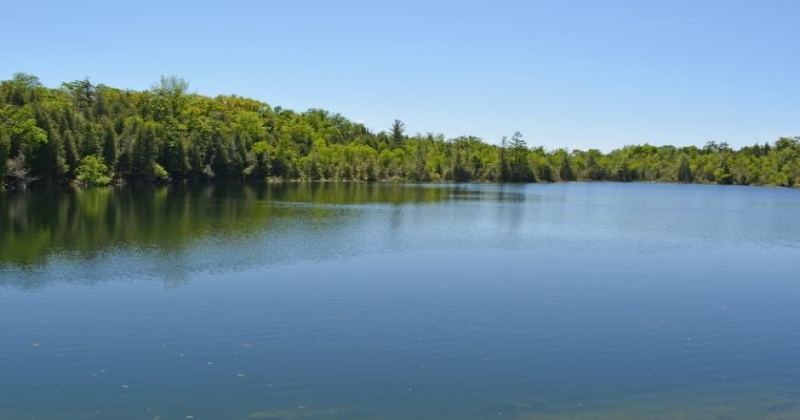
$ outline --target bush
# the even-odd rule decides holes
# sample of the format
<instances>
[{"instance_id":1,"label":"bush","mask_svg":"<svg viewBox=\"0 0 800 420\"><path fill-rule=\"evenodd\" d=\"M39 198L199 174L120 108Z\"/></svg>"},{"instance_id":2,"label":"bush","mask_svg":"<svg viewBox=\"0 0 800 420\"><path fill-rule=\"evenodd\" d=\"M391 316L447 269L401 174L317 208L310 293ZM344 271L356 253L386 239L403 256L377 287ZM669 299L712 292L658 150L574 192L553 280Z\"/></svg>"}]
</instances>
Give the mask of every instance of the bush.
<instances>
[{"instance_id":1,"label":"bush","mask_svg":"<svg viewBox=\"0 0 800 420\"><path fill-rule=\"evenodd\" d=\"M76 178L79 183L86 186L104 186L111 183L111 178L107 175L109 170L107 165L105 165L103 158L95 155L90 155L83 158L80 164L76 170Z\"/></svg>"},{"instance_id":2,"label":"bush","mask_svg":"<svg viewBox=\"0 0 800 420\"><path fill-rule=\"evenodd\" d=\"M159 182L165 182L169 181L169 175L165 168L161 165L157 163L154 166L154 178Z\"/></svg>"}]
</instances>

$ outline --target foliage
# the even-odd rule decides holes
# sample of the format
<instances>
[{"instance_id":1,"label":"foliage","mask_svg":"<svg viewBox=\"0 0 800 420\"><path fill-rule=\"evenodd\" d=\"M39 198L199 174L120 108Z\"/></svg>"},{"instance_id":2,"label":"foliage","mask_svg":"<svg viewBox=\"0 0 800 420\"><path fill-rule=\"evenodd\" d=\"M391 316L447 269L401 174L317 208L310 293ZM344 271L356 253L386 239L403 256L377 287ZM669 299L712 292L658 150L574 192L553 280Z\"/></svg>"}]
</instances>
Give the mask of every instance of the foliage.
<instances>
[{"instance_id":1,"label":"foliage","mask_svg":"<svg viewBox=\"0 0 800 420\"><path fill-rule=\"evenodd\" d=\"M7 165L7 160L9 156L10 150L10 139L8 135L4 126L0 123L0 185L2 184L2 180L5 178Z\"/></svg>"},{"instance_id":2,"label":"foliage","mask_svg":"<svg viewBox=\"0 0 800 420\"><path fill-rule=\"evenodd\" d=\"M604 154L598 150L546 150L541 147L530 147L519 131L493 145L471 135L446 140L443 135L423 134L408 135L403 122L396 119L388 131L372 132L363 125L317 108L300 113L239 96L208 97L189 92L187 81L175 76L164 77L148 91L121 90L84 79L65 83L57 88L45 88L35 76L18 73L10 80L0 82L0 179L6 185L62 185L74 182L96 185L105 177L128 182L306 180L505 182L630 181L792 186L800 185L800 138L780 138L773 144L758 144L734 150L726 143L709 142L702 147L631 145Z\"/></svg>"},{"instance_id":3,"label":"foliage","mask_svg":"<svg viewBox=\"0 0 800 420\"><path fill-rule=\"evenodd\" d=\"M91 155L83 158L80 165L76 170L76 181L83 185L90 186L104 186L111 183L111 178L107 175L108 171L108 167L104 163L103 158L95 155Z\"/></svg>"}]
</instances>

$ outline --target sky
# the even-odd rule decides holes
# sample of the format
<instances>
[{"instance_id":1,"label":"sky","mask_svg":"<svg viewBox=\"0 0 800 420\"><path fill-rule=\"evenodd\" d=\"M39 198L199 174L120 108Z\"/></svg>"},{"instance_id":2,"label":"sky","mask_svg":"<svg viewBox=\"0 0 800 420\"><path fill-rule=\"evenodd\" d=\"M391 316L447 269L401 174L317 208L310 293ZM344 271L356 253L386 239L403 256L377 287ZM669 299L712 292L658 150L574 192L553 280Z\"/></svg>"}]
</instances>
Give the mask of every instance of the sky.
<instances>
[{"instance_id":1,"label":"sky","mask_svg":"<svg viewBox=\"0 0 800 420\"><path fill-rule=\"evenodd\" d=\"M7 80L17 71L35 75L48 87L88 77L93 83L138 90L151 88L162 75L176 75L189 82L191 91L204 95L237 94L298 111L319 107L362 123L374 131L389 130L395 118L404 122L408 133L443 133L447 138L471 134L493 144L519 130L530 147L610 150L630 144L704 145L708 141L727 142L734 147L773 141L782 136L800 136L800 2L792 0L692 0L500 0L484 1L406 0L402 1L352 0L212 1L4 0L0 8L0 79Z\"/></svg>"}]
</instances>

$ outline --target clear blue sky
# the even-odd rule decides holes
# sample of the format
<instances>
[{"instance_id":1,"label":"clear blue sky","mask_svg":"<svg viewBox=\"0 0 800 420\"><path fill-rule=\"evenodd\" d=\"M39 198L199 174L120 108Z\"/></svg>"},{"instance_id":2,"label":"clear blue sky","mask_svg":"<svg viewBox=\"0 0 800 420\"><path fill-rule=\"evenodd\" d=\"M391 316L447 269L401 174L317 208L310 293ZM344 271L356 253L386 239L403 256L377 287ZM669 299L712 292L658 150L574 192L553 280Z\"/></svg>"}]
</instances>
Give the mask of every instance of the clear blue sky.
<instances>
[{"instance_id":1,"label":"clear blue sky","mask_svg":"<svg viewBox=\"0 0 800 420\"><path fill-rule=\"evenodd\" d=\"M633 143L702 145L709 141L726 141L735 147L800 134L800 2L792 0L712 1L589 0L395 1L342 0L224 1L70 1L4 0L0 8L0 79L21 71L38 76L47 87L88 76L93 82L131 89L148 89L164 74L184 77L195 92L208 95L237 94L295 110L322 108L361 122L375 130L388 129L395 118L405 121L409 132L477 135L490 143L521 130L530 146L610 149Z\"/></svg>"}]
</instances>

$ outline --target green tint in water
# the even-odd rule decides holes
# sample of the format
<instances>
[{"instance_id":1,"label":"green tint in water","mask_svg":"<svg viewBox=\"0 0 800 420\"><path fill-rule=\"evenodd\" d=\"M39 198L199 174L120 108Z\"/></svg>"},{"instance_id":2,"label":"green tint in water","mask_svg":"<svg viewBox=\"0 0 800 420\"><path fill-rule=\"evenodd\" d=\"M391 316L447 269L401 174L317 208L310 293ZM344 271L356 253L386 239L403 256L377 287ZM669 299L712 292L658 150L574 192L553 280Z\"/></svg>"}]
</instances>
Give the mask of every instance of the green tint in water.
<instances>
[{"instance_id":1,"label":"green tint in water","mask_svg":"<svg viewBox=\"0 0 800 420\"><path fill-rule=\"evenodd\" d=\"M330 183L245 186L184 186L11 193L0 194L0 419L489 419L791 419L800 417L799 290L794 273L800 241L800 197L795 190L662 185L580 184L546 185L386 185Z\"/></svg>"},{"instance_id":2,"label":"green tint in water","mask_svg":"<svg viewBox=\"0 0 800 420\"><path fill-rule=\"evenodd\" d=\"M448 190L429 188L407 188L397 185L372 186L361 183L333 183L329 184L301 184L255 185L142 187L138 188L102 188L68 191L32 190L21 193L0 194L0 228L0 262L26 266L41 263L51 254L60 252L94 254L111 246L152 247L171 249L190 246L198 240L215 236L228 238L269 229L277 220L299 214L315 219L326 219L332 210L324 205L348 205L385 203L393 204L435 202L447 199ZM290 208L265 204L282 202L314 204L314 208L305 212Z\"/></svg>"}]
</instances>

